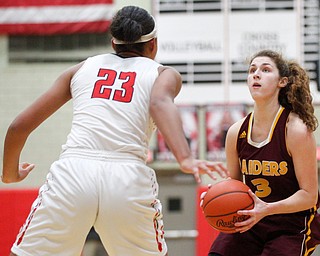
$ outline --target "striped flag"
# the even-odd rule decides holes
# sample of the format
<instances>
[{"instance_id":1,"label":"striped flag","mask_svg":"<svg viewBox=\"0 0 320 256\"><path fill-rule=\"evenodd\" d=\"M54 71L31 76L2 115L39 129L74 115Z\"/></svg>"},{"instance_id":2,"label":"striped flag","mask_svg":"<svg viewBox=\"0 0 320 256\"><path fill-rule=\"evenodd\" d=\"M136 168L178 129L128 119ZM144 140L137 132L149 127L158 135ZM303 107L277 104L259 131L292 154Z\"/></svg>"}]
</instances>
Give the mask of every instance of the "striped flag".
<instances>
[{"instance_id":1,"label":"striped flag","mask_svg":"<svg viewBox=\"0 0 320 256\"><path fill-rule=\"evenodd\" d=\"M106 32L110 24L113 13L113 0L0 0L0 34L15 35L45 35L62 34L85 33L93 33Z\"/></svg>"}]
</instances>

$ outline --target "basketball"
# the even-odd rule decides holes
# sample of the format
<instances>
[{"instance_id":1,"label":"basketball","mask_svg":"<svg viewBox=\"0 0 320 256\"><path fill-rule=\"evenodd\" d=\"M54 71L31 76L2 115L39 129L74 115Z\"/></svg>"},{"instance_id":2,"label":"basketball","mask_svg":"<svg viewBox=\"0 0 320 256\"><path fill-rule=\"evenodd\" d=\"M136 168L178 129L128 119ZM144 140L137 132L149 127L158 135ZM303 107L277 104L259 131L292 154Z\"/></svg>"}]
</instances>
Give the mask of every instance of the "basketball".
<instances>
[{"instance_id":1,"label":"basketball","mask_svg":"<svg viewBox=\"0 0 320 256\"><path fill-rule=\"evenodd\" d=\"M210 187L207 192L203 199L202 209L205 216L207 222L215 229L221 232L228 233L236 233L234 223L243 221L248 218L248 216L242 215L238 215L237 212L239 210L243 210L252 209L254 205L253 199L251 197L248 193L249 187L242 182L234 179L228 179L218 182Z\"/></svg>"}]
</instances>

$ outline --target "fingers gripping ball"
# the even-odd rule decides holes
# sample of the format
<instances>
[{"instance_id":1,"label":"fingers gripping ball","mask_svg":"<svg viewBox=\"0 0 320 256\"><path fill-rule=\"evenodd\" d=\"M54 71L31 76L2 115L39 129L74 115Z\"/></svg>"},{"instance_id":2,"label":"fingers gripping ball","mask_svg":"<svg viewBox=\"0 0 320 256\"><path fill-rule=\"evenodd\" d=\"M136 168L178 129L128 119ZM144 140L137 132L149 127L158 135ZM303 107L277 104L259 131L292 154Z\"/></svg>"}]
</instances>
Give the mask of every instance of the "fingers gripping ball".
<instances>
[{"instance_id":1,"label":"fingers gripping ball","mask_svg":"<svg viewBox=\"0 0 320 256\"><path fill-rule=\"evenodd\" d=\"M228 233L236 233L234 223L243 221L248 218L248 216L242 215L238 215L236 211L241 210L253 209L254 203L252 199L248 193L249 187L242 182L234 179L228 179L217 183L211 186L204 197L202 206L205 217L208 223L215 229L221 232Z\"/></svg>"}]
</instances>

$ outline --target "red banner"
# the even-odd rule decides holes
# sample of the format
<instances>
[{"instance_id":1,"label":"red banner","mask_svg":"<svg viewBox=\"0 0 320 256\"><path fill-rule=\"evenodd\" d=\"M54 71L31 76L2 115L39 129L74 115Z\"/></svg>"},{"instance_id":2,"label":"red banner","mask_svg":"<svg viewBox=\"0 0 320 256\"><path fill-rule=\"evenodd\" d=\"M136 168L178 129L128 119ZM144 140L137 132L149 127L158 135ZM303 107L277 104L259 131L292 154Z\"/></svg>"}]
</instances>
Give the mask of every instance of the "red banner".
<instances>
[{"instance_id":1,"label":"red banner","mask_svg":"<svg viewBox=\"0 0 320 256\"><path fill-rule=\"evenodd\" d=\"M192 153L194 157L199 158L199 140L198 135L199 137L198 117L197 106L189 105L191 106L185 105L180 105L179 108L180 113L183 125L183 129L188 143ZM160 131L158 129L157 134L157 144L155 150L155 154L153 158L154 161L172 162L176 161L173 154L168 147Z\"/></svg>"},{"instance_id":2,"label":"red banner","mask_svg":"<svg viewBox=\"0 0 320 256\"><path fill-rule=\"evenodd\" d=\"M232 124L241 119L247 114L246 106L242 104L214 104L206 106L206 131L207 153L207 159L214 161L225 161L225 141L228 129Z\"/></svg>"},{"instance_id":3,"label":"red banner","mask_svg":"<svg viewBox=\"0 0 320 256\"><path fill-rule=\"evenodd\" d=\"M106 32L109 27L113 14L113 0L6 0L0 2L0 34L17 35L47 35L62 34L85 33L101 33Z\"/></svg>"}]
</instances>

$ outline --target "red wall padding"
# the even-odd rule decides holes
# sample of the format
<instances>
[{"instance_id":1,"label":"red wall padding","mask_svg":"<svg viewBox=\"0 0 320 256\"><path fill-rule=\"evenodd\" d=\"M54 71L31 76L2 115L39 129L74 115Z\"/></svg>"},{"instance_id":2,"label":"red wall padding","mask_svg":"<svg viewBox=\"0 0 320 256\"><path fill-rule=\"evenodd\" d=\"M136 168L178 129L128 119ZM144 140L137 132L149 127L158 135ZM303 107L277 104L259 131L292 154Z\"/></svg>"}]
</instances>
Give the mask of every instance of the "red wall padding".
<instances>
[{"instance_id":1,"label":"red wall padding","mask_svg":"<svg viewBox=\"0 0 320 256\"><path fill-rule=\"evenodd\" d=\"M200 197L201 193L207 190L207 186L199 186L198 189L197 193L196 210L197 208L196 217L196 223L198 232L198 236L196 240L196 255L199 256L207 256L212 243L215 239L219 233L220 232L216 230L211 227L207 222L202 211L202 208L198 205L200 205Z\"/></svg>"},{"instance_id":2,"label":"red wall padding","mask_svg":"<svg viewBox=\"0 0 320 256\"><path fill-rule=\"evenodd\" d=\"M38 194L38 189L17 189L11 190L0 190L0 203L1 207L0 214L0 255L6 256L9 255L11 247L15 240L17 234L29 213L33 202L36 198Z\"/></svg>"}]
</instances>

